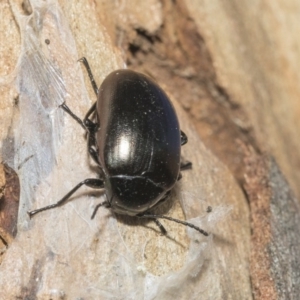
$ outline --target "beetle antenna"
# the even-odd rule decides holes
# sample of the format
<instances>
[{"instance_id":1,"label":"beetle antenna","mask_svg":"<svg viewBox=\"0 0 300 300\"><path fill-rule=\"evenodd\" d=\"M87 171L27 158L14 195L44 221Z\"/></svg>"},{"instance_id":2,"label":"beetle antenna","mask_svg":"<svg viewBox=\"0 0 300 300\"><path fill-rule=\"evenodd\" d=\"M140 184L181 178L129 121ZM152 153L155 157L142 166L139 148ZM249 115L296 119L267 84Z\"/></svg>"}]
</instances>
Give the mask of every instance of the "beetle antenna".
<instances>
[{"instance_id":1,"label":"beetle antenna","mask_svg":"<svg viewBox=\"0 0 300 300\"><path fill-rule=\"evenodd\" d=\"M174 218L162 215L154 215L144 214L146 215L141 215L137 217L144 218L149 218L156 219L158 218L165 219L176 222L177 223L187 226L196 230L205 236L206 236L210 235L205 231L197 226L196 226L191 223L190 223L176 219L174 219Z\"/></svg>"}]
</instances>

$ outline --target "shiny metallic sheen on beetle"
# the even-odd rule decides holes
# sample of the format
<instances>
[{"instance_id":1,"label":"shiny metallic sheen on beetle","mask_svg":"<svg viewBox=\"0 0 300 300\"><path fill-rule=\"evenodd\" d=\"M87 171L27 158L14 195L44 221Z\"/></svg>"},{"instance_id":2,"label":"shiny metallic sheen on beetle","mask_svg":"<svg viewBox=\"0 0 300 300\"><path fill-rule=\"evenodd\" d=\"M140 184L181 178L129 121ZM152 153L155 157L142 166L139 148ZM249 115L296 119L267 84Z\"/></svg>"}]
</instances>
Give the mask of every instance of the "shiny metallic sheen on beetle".
<instances>
[{"instance_id":1,"label":"shiny metallic sheen on beetle","mask_svg":"<svg viewBox=\"0 0 300 300\"><path fill-rule=\"evenodd\" d=\"M77 121L88 132L88 149L91 156L98 166L100 178L92 178L86 179L77 185L57 203L28 212L30 217L39 212L59 206L65 203L73 193L83 185L105 190L107 200L97 205L92 215L93 219L100 205L112 209L115 213L145 218L150 218L154 220L164 235L167 231L157 219L161 218L170 220L193 228L205 235L209 235L205 231L190 223L162 215L153 215L150 210L168 198L171 190L181 177L180 171L192 165L188 162L181 164L181 146L187 142L187 137L180 129L176 113L167 95L152 79L145 75L127 69L114 71L107 76L98 90L87 60L83 57L81 60L85 66L89 75L94 90L97 95L97 101L90 109L83 120L76 116L65 103L60 106Z\"/></svg>"}]
</instances>

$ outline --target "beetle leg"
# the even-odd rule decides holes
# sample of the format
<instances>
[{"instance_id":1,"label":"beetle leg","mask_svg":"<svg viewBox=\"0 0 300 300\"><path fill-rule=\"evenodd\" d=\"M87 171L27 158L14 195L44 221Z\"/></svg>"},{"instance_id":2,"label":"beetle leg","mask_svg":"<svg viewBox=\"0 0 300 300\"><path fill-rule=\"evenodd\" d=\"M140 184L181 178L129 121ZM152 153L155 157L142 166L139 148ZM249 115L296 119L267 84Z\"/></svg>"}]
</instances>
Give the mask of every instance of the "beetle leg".
<instances>
[{"instance_id":1,"label":"beetle leg","mask_svg":"<svg viewBox=\"0 0 300 300\"><path fill-rule=\"evenodd\" d=\"M101 206L105 206L106 208L110 208L111 206L108 201L103 201L105 202L102 202L97 205L96 206L91 217L91 219L95 219L94 218L98 210Z\"/></svg>"},{"instance_id":2,"label":"beetle leg","mask_svg":"<svg viewBox=\"0 0 300 300\"><path fill-rule=\"evenodd\" d=\"M97 127L95 123L94 123L89 119L90 115L94 113L96 109L96 106L97 102L95 102L88 111L85 116L83 120L83 122L87 127L91 127L91 126L95 128L96 127Z\"/></svg>"},{"instance_id":3,"label":"beetle leg","mask_svg":"<svg viewBox=\"0 0 300 300\"><path fill-rule=\"evenodd\" d=\"M93 75L91 69L87 60L85 57L83 57L78 60L78 61L82 62L86 69L90 80L91 82L91 84L96 95L98 95L98 88Z\"/></svg>"},{"instance_id":4,"label":"beetle leg","mask_svg":"<svg viewBox=\"0 0 300 300\"><path fill-rule=\"evenodd\" d=\"M66 112L74 119L87 131L91 133L96 131L97 125L98 124L93 123L89 118L88 120L89 115L95 110L95 105L92 106L83 120L81 120L78 116L74 114L71 110L66 104L65 102L59 106Z\"/></svg>"},{"instance_id":5,"label":"beetle leg","mask_svg":"<svg viewBox=\"0 0 300 300\"><path fill-rule=\"evenodd\" d=\"M182 176L181 171L178 176L177 181L178 181L182 179Z\"/></svg>"},{"instance_id":6,"label":"beetle leg","mask_svg":"<svg viewBox=\"0 0 300 300\"><path fill-rule=\"evenodd\" d=\"M184 170L191 169L192 165L192 163L188 161L186 161L181 158L180 169L180 170ZM181 135L181 146L186 144L188 142L188 138L186 134L182 131L180 131ZM179 178L178 180L182 179L181 178L179 174Z\"/></svg>"},{"instance_id":7,"label":"beetle leg","mask_svg":"<svg viewBox=\"0 0 300 300\"><path fill-rule=\"evenodd\" d=\"M96 164L100 166L100 163L98 159L97 151L95 149L96 145L95 141L95 137L90 134L89 133L88 142L88 149L89 153L94 161L96 162Z\"/></svg>"},{"instance_id":8,"label":"beetle leg","mask_svg":"<svg viewBox=\"0 0 300 300\"><path fill-rule=\"evenodd\" d=\"M186 134L182 131L180 131L181 133L181 145L183 145L187 143L188 142L188 138Z\"/></svg>"},{"instance_id":9,"label":"beetle leg","mask_svg":"<svg viewBox=\"0 0 300 300\"><path fill-rule=\"evenodd\" d=\"M74 119L85 129L86 129L86 127L83 121L71 111L69 107L67 106L65 102L59 106L66 112Z\"/></svg>"},{"instance_id":10,"label":"beetle leg","mask_svg":"<svg viewBox=\"0 0 300 300\"><path fill-rule=\"evenodd\" d=\"M93 89L97 97L98 93L98 88L93 75L91 69L87 60L85 57L83 57L78 60L78 61L82 62L86 69L91 83ZM96 103L98 102L95 102L89 110L86 115L83 121L83 122L87 128L94 127L97 125L95 124L89 119L90 115L94 113L96 109Z\"/></svg>"},{"instance_id":11,"label":"beetle leg","mask_svg":"<svg viewBox=\"0 0 300 300\"><path fill-rule=\"evenodd\" d=\"M94 128L90 127L90 129L88 131L88 138L87 136L88 142L88 149L89 153L94 161L95 161L97 165L101 165L100 164L97 153L97 145L95 136L97 128L96 124L92 124L96 126L92 127ZM85 120L84 122L86 122Z\"/></svg>"},{"instance_id":12,"label":"beetle leg","mask_svg":"<svg viewBox=\"0 0 300 300\"><path fill-rule=\"evenodd\" d=\"M187 170L192 168L192 163L189 161L188 161L181 159L180 165L180 169L181 171L183 170Z\"/></svg>"},{"instance_id":13,"label":"beetle leg","mask_svg":"<svg viewBox=\"0 0 300 300\"><path fill-rule=\"evenodd\" d=\"M155 219L152 215L147 214L149 213L143 213L145 214L140 214L136 215L136 217L141 218L148 218L149 215L151 219L152 218L155 223L159 228L162 234L162 235L166 235L167 234L167 230L165 228L159 221L159 219L158 221L156 217Z\"/></svg>"},{"instance_id":14,"label":"beetle leg","mask_svg":"<svg viewBox=\"0 0 300 300\"><path fill-rule=\"evenodd\" d=\"M162 234L162 235L166 235L167 233L167 232L163 225L156 219L153 220L159 228Z\"/></svg>"},{"instance_id":15,"label":"beetle leg","mask_svg":"<svg viewBox=\"0 0 300 300\"><path fill-rule=\"evenodd\" d=\"M57 203L46 206L32 211L29 211L27 212L30 218L34 215L42 211L50 209L63 205L81 186L85 185L89 187L97 189L104 188L104 185L103 180L94 178L89 178L91 179L86 179L81 182L78 184L60 200Z\"/></svg>"},{"instance_id":16,"label":"beetle leg","mask_svg":"<svg viewBox=\"0 0 300 300\"><path fill-rule=\"evenodd\" d=\"M60 105L64 110L66 112L80 124L88 133L88 150L91 156L95 162L99 165L99 163L97 153L95 149L94 148L96 144L95 138L95 134L97 126L96 124L91 121L91 120L87 118L94 112L96 105L94 104L88 112L83 121L71 111L69 107L64 103Z\"/></svg>"}]
</instances>

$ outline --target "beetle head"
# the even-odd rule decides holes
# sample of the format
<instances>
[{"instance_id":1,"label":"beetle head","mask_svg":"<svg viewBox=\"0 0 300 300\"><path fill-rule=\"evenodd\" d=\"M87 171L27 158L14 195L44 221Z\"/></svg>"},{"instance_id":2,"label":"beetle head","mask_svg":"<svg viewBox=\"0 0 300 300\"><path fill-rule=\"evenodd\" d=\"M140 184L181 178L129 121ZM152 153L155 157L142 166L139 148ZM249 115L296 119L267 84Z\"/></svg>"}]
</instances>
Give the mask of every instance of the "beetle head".
<instances>
[{"instance_id":1,"label":"beetle head","mask_svg":"<svg viewBox=\"0 0 300 300\"><path fill-rule=\"evenodd\" d=\"M107 199L109 199L112 210L118 213L122 214L131 215L133 216L146 211L152 207L158 202L162 199L166 192L165 190L157 185L149 179L141 176L112 176L106 183L106 191Z\"/></svg>"}]
</instances>

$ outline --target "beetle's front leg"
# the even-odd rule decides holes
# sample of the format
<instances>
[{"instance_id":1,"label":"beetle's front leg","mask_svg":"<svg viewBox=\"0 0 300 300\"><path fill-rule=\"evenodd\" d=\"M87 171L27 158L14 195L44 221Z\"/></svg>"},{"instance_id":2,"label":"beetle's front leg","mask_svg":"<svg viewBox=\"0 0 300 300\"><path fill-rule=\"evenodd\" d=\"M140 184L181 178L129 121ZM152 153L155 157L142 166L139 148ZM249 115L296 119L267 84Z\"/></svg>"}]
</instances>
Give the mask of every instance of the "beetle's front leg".
<instances>
[{"instance_id":1,"label":"beetle's front leg","mask_svg":"<svg viewBox=\"0 0 300 300\"><path fill-rule=\"evenodd\" d=\"M86 130L86 127L83 121L71 111L69 107L67 106L65 102L59 106L74 119Z\"/></svg>"},{"instance_id":2,"label":"beetle's front leg","mask_svg":"<svg viewBox=\"0 0 300 300\"><path fill-rule=\"evenodd\" d=\"M180 167L180 171L187 170L192 168L192 163L189 161L184 160L181 156ZM180 172L177 179L179 181L182 177L182 176L181 172Z\"/></svg>"},{"instance_id":3,"label":"beetle's front leg","mask_svg":"<svg viewBox=\"0 0 300 300\"><path fill-rule=\"evenodd\" d=\"M82 62L86 69L90 80L91 82L91 84L96 95L97 97L98 93L98 88L93 75L91 69L87 60L85 57L82 57L82 58L78 60L78 61Z\"/></svg>"},{"instance_id":4,"label":"beetle's front leg","mask_svg":"<svg viewBox=\"0 0 300 300\"><path fill-rule=\"evenodd\" d=\"M59 106L66 112L74 119L87 131L88 135L88 150L91 156L95 162L99 165L99 162L97 154L95 147L96 143L95 137L95 133L97 129L97 124L93 123L88 117L95 111L95 104L91 107L84 119L82 120L72 112L65 102Z\"/></svg>"},{"instance_id":5,"label":"beetle's front leg","mask_svg":"<svg viewBox=\"0 0 300 300\"><path fill-rule=\"evenodd\" d=\"M81 125L84 129L90 133L96 132L97 124L93 123L88 117L95 111L95 104L92 105L84 119L82 120L76 115L72 112L70 108L67 106L65 102L59 106L66 112Z\"/></svg>"}]
</instances>

